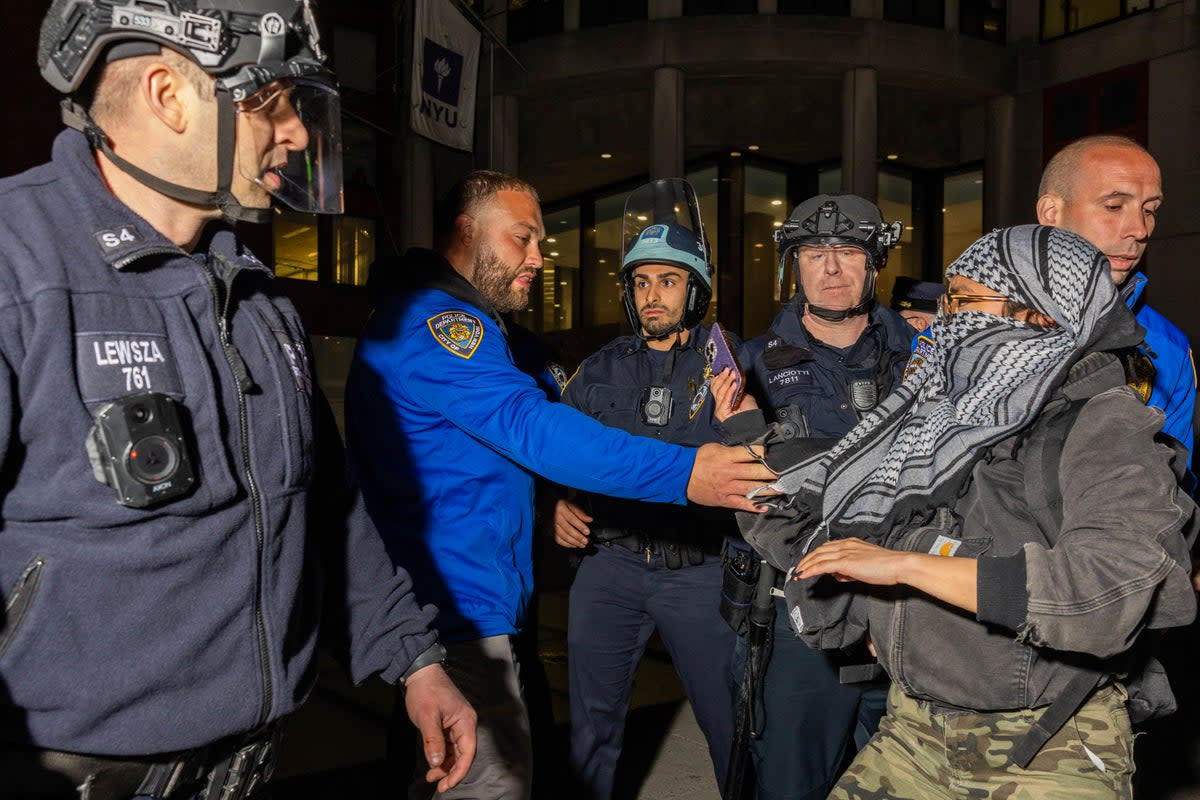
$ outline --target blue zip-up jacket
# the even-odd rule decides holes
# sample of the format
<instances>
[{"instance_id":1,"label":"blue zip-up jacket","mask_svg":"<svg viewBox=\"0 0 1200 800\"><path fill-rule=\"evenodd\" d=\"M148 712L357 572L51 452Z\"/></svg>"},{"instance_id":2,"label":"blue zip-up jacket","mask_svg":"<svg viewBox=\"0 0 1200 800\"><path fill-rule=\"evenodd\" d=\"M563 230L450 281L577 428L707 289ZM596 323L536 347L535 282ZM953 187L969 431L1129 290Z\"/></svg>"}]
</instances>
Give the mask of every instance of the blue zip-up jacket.
<instances>
[{"instance_id":1,"label":"blue zip-up jacket","mask_svg":"<svg viewBox=\"0 0 1200 800\"><path fill-rule=\"evenodd\" d=\"M420 597L439 605L438 627L443 641L451 642L519 632L532 589L533 472L561 484L595 492L667 503L684 503L695 451L613 430L560 403L550 402L534 380L515 366L502 323L488 302L437 253L416 248L407 252L400 270L412 276L411 284L381 301L359 341L346 390L348 442L367 504L396 562L410 568Z\"/></svg>"},{"instance_id":2,"label":"blue zip-up jacket","mask_svg":"<svg viewBox=\"0 0 1200 800\"><path fill-rule=\"evenodd\" d=\"M1129 308L1134 311L1137 320L1146 330L1145 342L1155 369L1155 377L1148 405L1162 409L1166 417L1162 431L1172 436L1191 452L1194 434L1193 421L1196 398L1196 375L1190 344L1185 334L1165 317L1141 300L1149 279L1140 272L1134 274L1121 289L1121 294Z\"/></svg>"},{"instance_id":3,"label":"blue zip-up jacket","mask_svg":"<svg viewBox=\"0 0 1200 800\"><path fill-rule=\"evenodd\" d=\"M417 607L407 576L396 573L356 493L347 484L337 431L310 370L308 342L293 306L281 296L269 269L238 244L232 232L214 223L193 257L180 250L106 190L84 136L68 130L54 141L53 162L0 182L0 585L6 607L0 619L0 740L97 755L136 756L193 748L287 715L303 702L315 679L319 622L324 610L334 639L350 641L349 662L356 681L381 670L392 681L431 643L433 609ZM146 391L163 392L186 408L198 481L191 494L154 509L120 506L114 490L94 478L85 444L97 410L112 400Z\"/></svg>"}]
</instances>

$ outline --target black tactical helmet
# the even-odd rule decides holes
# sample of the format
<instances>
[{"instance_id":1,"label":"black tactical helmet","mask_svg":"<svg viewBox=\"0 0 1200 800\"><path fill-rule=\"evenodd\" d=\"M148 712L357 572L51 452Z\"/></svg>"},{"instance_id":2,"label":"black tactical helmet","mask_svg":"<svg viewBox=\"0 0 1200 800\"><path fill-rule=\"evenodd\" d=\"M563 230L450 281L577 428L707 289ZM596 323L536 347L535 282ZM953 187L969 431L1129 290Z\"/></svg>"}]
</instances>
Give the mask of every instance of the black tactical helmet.
<instances>
[{"instance_id":1,"label":"black tactical helmet","mask_svg":"<svg viewBox=\"0 0 1200 800\"><path fill-rule=\"evenodd\" d=\"M867 256L866 278L860 303L850 309L840 310L823 309L809 304L809 310L818 316L835 321L867 312L873 300L877 272L886 266L887 250L900 240L902 223L897 221L887 225L879 208L868 200L853 194L821 194L800 203L781 227L775 231L775 238L780 248L780 283L790 275L794 275L799 299L804 302L803 289L798 270L799 248L803 245L850 245L863 250Z\"/></svg>"},{"instance_id":2,"label":"black tactical helmet","mask_svg":"<svg viewBox=\"0 0 1200 800\"><path fill-rule=\"evenodd\" d=\"M297 210L331 212L341 211L341 160L340 105L335 78L326 66L311 0L54 0L42 24L37 61L43 77L57 90L67 95L77 92L97 65L135 56L157 54L162 46L176 51L213 76L220 109L219 184L215 192L180 186L148 173L113 153L105 135L82 107L69 98L63 101L63 117L66 124L87 134L91 143L121 169L162 193L195 204L218 206L231 218L263 221L270 209L244 209L229 193L233 164L235 106L270 84L286 82L289 100L308 135L308 149L289 155L289 166L276 172L279 180L262 184L273 194Z\"/></svg>"}]
</instances>

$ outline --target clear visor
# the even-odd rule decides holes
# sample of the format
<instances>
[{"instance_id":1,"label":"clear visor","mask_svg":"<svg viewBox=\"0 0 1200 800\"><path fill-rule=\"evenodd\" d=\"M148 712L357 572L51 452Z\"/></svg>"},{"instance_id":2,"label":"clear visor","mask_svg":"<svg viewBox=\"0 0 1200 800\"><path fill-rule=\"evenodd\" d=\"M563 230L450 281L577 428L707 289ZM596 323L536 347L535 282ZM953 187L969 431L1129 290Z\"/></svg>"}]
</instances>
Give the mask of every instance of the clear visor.
<instances>
[{"instance_id":1,"label":"clear visor","mask_svg":"<svg viewBox=\"0 0 1200 800\"><path fill-rule=\"evenodd\" d=\"M667 178L653 181L634 190L626 200L622 229L622 262L648 225L672 225L685 228L699 239L702 260L710 265L712 261L704 235L699 205L694 189L686 180L679 178Z\"/></svg>"},{"instance_id":2,"label":"clear visor","mask_svg":"<svg viewBox=\"0 0 1200 800\"><path fill-rule=\"evenodd\" d=\"M866 248L853 242L841 241L820 242L819 240L789 245L784 250L780 260L775 283L775 302L785 302L802 290L800 279L800 261L802 253L818 263L826 259L835 259L847 266L861 261L865 264L870 264L870 256Z\"/></svg>"},{"instance_id":3,"label":"clear visor","mask_svg":"<svg viewBox=\"0 0 1200 800\"><path fill-rule=\"evenodd\" d=\"M247 99L236 104L239 120L237 167L242 176L291 209L302 212L338 214L343 212L343 180L340 96L335 86L316 80L289 78L271 82Z\"/></svg>"}]
</instances>

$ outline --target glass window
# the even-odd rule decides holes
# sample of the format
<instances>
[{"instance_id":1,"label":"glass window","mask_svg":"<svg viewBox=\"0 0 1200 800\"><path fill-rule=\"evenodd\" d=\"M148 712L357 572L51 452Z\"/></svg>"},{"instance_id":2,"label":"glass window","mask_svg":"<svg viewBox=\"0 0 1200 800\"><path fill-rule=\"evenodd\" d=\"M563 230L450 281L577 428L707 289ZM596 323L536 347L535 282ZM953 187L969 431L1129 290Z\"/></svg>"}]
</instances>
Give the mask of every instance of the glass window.
<instances>
[{"instance_id":1,"label":"glass window","mask_svg":"<svg viewBox=\"0 0 1200 800\"><path fill-rule=\"evenodd\" d=\"M580 25L585 28L647 19L647 0L607 0L607 2L597 2L580 2Z\"/></svg>"},{"instance_id":2,"label":"glass window","mask_svg":"<svg viewBox=\"0 0 1200 800\"><path fill-rule=\"evenodd\" d=\"M1153 0L1042 0L1042 40L1053 39L1072 32L1081 30L1137 13L1153 9Z\"/></svg>"},{"instance_id":3,"label":"glass window","mask_svg":"<svg viewBox=\"0 0 1200 800\"><path fill-rule=\"evenodd\" d=\"M960 33L1003 44L1005 36L1006 0L960 0Z\"/></svg>"},{"instance_id":4,"label":"glass window","mask_svg":"<svg viewBox=\"0 0 1200 800\"><path fill-rule=\"evenodd\" d=\"M745 187L743 229L743 262L744 266L742 302L743 332L746 340L767 331L780 306L774 301L777 261L776 247L773 237L775 229L781 226L789 213L787 205L787 174L783 171L747 165L745 169Z\"/></svg>"},{"instance_id":5,"label":"glass window","mask_svg":"<svg viewBox=\"0 0 1200 800\"><path fill-rule=\"evenodd\" d=\"M909 177L888 173L881 170L878 175L878 204L886 223L900 220L903 227L901 241L890 250L886 269L880 271L877 278L876 297L885 303L889 301L895 279L899 274L922 280L922 254L924 245L925 233L919 221L920 205L915 201L913 181Z\"/></svg>"},{"instance_id":6,"label":"glass window","mask_svg":"<svg viewBox=\"0 0 1200 800\"><path fill-rule=\"evenodd\" d=\"M685 177L695 190L702 220L715 272L713 277L712 300L706 320L709 323L715 319L717 306L720 266L719 262L719 235L718 196L719 177L717 166L706 168L688 173Z\"/></svg>"},{"instance_id":7,"label":"glass window","mask_svg":"<svg viewBox=\"0 0 1200 800\"><path fill-rule=\"evenodd\" d=\"M508 0L507 16L506 21L508 43L517 43L541 36L556 34L563 32L563 0Z\"/></svg>"},{"instance_id":8,"label":"glass window","mask_svg":"<svg viewBox=\"0 0 1200 800\"><path fill-rule=\"evenodd\" d=\"M314 362L321 366L317 373L319 385L328 401L342 436L345 437L344 412L344 401L345 387L353 356L356 341L353 337L330 336L310 336Z\"/></svg>"},{"instance_id":9,"label":"glass window","mask_svg":"<svg viewBox=\"0 0 1200 800\"><path fill-rule=\"evenodd\" d=\"M756 14L758 10L757 0L684 0L683 9L684 16L705 15L748 14Z\"/></svg>"},{"instance_id":10,"label":"glass window","mask_svg":"<svg viewBox=\"0 0 1200 800\"><path fill-rule=\"evenodd\" d=\"M943 269L977 239L982 235L983 178L982 170L974 170L969 172L946 176L943 181L943 224L942 265Z\"/></svg>"},{"instance_id":11,"label":"glass window","mask_svg":"<svg viewBox=\"0 0 1200 800\"><path fill-rule=\"evenodd\" d=\"M362 286L366 284L368 269L375 258L375 236L376 224L375 220L348 216L334 216L332 222L334 241L334 282Z\"/></svg>"},{"instance_id":12,"label":"glass window","mask_svg":"<svg viewBox=\"0 0 1200 800\"><path fill-rule=\"evenodd\" d=\"M802 14L832 16L850 16L850 0L778 0L777 12L781 14Z\"/></svg>"},{"instance_id":13,"label":"glass window","mask_svg":"<svg viewBox=\"0 0 1200 800\"><path fill-rule=\"evenodd\" d=\"M939 28L944 27L944 0L884 0L884 19L888 20Z\"/></svg>"},{"instance_id":14,"label":"glass window","mask_svg":"<svg viewBox=\"0 0 1200 800\"><path fill-rule=\"evenodd\" d=\"M348 184L369 187L376 187L377 163L377 131L369 125L356 119L344 116L342 122L344 182Z\"/></svg>"},{"instance_id":15,"label":"glass window","mask_svg":"<svg viewBox=\"0 0 1200 800\"><path fill-rule=\"evenodd\" d=\"M273 224L274 266L275 274L279 277L314 281L318 280L318 231L317 216L313 214L304 214L292 211L279 211L276 215Z\"/></svg>"},{"instance_id":16,"label":"glass window","mask_svg":"<svg viewBox=\"0 0 1200 800\"><path fill-rule=\"evenodd\" d=\"M376 35L372 32L341 25L334 25L333 54L334 67L341 86L370 94L376 94L376 82L378 74L376 56Z\"/></svg>"},{"instance_id":17,"label":"glass window","mask_svg":"<svg viewBox=\"0 0 1200 800\"><path fill-rule=\"evenodd\" d=\"M625 323L619 276L621 258L623 213L627 192L597 198L595 202L595 213L593 263L585 265L588 294L584 303L586 325L591 326Z\"/></svg>"},{"instance_id":18,"label":"glass window","mask_svg":"<svg viewBox=\"0 0 1200 800\"><path fill-rule=\"evenodd\" d=\"M540 277L540 285L536 283L531 289L531 307L535 309L540 305L541 315L540 326L526 326L542 332L575 328L580 289L580 210L578 205L547 214L545 220L547 235L541 246L544 264ZM540 297L540 304L533 302Z\"/></svg>"}]
</instances>

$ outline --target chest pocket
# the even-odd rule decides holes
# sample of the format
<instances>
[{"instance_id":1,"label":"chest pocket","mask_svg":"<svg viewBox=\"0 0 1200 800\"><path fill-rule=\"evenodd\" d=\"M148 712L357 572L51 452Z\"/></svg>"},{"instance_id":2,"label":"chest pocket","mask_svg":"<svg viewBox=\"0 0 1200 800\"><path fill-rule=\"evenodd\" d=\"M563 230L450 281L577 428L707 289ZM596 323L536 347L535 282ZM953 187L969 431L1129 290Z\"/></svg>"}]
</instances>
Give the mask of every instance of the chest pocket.
<instances>
[{"instance_id":1,"label":"chest pocket","mask_svg":"<svg viewBox=\"0 0 1200 800\"><path fill-rule=\"evenodd\" d=\"M255 406L266 399L274 413L256 413L251 417L257 428L252 434L252 442L265 436L281 445L283 461L280 479L283 488L308 488L312 477L313 425L312 402L315 381L309 344L300 322L290 307L278 307L273 300L257 296L253 301L242 301L234 321L235 341L243 341L245 336L237 336L238 327L249 327L254 333L257 348L265 355L258 366L251 365L252 377L259 386L261 397L253 398ZM274 446L264 442L263 447L268 450Z\"/></svg>"},{"instance_id":2,"label":"chest pocket","mask_svg":"<svg viewBox=\"0 0 1200 800\"><path fill-rule=\"evenodd\" d=\"M640 414L641 390L636 387L596 383L589 385L586 390L586 402L583 406L597 420L612 427L616 427L631 433L636 433L640 423Z\"/></svg>"},{"instance_id":3,"label":"chest pocket","mask_svg":"<svg viewBox=\"0 0 1200 800\"><path fill-rule=\"evenodd\" d=\"M31 464L24 474L61 475L79 490L71 506L76 521L85 528L107 528L135 522L153 513L184 516L200 515L233 500L238 494L223 407L210 356L201 342L201 330L184 297L156 298L104 292L70 295L73 333L71 364L77 393L72 410L62 405L70 399L58 395L51 402L23 403L23 413L34 430L57 432L39 439L29 458L36 462L45 457L59 462L48 473ZM84 442L98 409L120 397L156 391L170 396L182 406L183 423L190 436L197 476L196 487L190 494L151 512L118 506L112 489L93 479ZM34 376L30 382L35 396L44 397L51 387L45 376ZM64 436L59 432L66 424L76 435Z\"/></svg>"}]
</instances>

